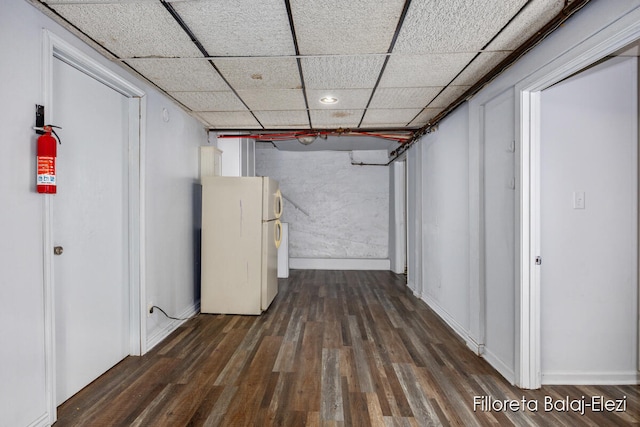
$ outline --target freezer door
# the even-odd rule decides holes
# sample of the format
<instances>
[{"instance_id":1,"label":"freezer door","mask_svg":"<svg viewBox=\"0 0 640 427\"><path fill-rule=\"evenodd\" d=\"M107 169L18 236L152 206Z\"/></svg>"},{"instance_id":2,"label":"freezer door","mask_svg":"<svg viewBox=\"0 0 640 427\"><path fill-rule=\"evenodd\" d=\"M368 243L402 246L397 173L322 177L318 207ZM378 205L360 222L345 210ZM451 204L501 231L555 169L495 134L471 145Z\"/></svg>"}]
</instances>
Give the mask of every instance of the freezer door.
<instances>
[{"instance_id":1,"label":"freezer door","mask_svg":"<svg viewBox=\"0 0 640 427\"><path fill-rule=\"evenodd\" d=\"M202 313L240 314L260 314L262 302L262 239L263 235L262 208L262 180L257 178L204 177L203 182L202 247L201 308Z\"/></svg>"},{"instance_id":2,"label":"freezer door","mask_svg":"<svg viewBox=\"0 0 640 427\"><path fill-rule=\"evenodd\" d=\"M263 202L264 210L262 219L266 221L281 218L283 204L282 201L282 196L279 189L279 182L269 177L263 177Z\"/></svg>"},{"instance_id":3,"label":"freezer door","mask_svg":"<svg viewBox=\"0 0 640 427\"><path fill-rule=\"evenodd\" d=\"M263 246L262 257L262 289L261 306L262 310L266 310L274 299L278 292L278 284L277 273L278 263L276 242L280 239L281 234L280 224L279 220L263 222L263 237L262 242Z\"/></svg>"},{"instance_id":4,"label":"freezer door","mask_svg":"<svg viewBox=\"0 0 640 427\"><path fill-rule=\"evenodd\" d=\"M274 224L275 228L274 229L275 234L274 238L275 244L276 249L279 249L281 245L283 237L283 227L281 222L279 219L275 219L277 220L274 220Z\"/></svg>"}]
</instances>

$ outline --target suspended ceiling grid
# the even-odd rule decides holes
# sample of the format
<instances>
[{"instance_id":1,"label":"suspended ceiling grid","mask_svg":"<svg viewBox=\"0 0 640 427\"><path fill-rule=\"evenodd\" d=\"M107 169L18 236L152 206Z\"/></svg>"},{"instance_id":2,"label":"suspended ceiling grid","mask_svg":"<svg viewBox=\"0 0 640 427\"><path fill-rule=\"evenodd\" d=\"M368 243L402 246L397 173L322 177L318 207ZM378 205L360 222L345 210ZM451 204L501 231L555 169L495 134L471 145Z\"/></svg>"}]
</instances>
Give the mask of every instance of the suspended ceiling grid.
<instances>
[{"instance_id":1,"label":"suspended ceiling grid","mask_svg":"<svg viewBox=\"0 0 640 427\"><path fill-rule=\"evenodd\" d=\"M561 0L350 0L175 0L38 0L57 15L63 24L81 32L104 49L114 60L123 62L160 88L213 130L378 129L417 129L424 126L561 11L566 3ZM319 99L330 96L338 100L335 104L325 105Z\"/></svg>"}]
</instances>

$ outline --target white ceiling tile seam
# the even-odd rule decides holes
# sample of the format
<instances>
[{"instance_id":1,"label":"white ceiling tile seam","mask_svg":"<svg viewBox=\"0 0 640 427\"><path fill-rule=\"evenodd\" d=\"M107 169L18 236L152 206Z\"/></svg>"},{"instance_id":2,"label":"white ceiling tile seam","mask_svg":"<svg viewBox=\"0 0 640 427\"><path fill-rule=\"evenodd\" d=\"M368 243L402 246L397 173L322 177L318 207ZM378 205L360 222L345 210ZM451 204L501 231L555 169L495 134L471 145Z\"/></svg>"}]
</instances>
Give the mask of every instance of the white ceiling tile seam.
<instances>
[{"instance_id":1,"label":"white ceiling tile seam","mask_svg":"<svg viewBox=\"0 0 640 427\"><path fill-rule=\"evenodd\" d=\"M565 7L525 42L522 44L488 73L479 80L469 89L449 105L445 109L429 120L429 122L416 131L410 139L395 150L390 153L392 157L391 161L398 159L405 151L425 134L430 133L432 130L437 129L438 123L459 106L463 102L474 95L499 75L507 68L537 45L563 23L586 5L591 0L576 0L565 4Z\"/></svg>"},{"instance_id":2,"label":"white ceiling tile seam","mask_svg":"<svg viewBox=\"0 0 640 427\"><path fill-rule=\"evenodd\" d=\"M485 49L514 21L533 0L529 0L520 7L517 13L510 18L507 23L503 25L501 29L494 35L467 64L467 65L454 76L448 84L444 86L440 92L428 103L424 107L423 109L406 124L408 126L422 114L427 108L431 107L431 103L441 96L447 87L453 83L463 72L471 66L471 64L479 58L481 54L481 51Z\"/></svg>"},{"instance_id":3,"label":"white ceiling tile seam","mask_svg":"<svg viewBox=\"0 0 640 427\"><path fill-rule=\"evenodd\" d=\"M175 10L166 0L160 0L161 3L167 10L185 32L191 39L191 40L204 56L209 56L209 54L204 47ZM264 127L242 99L228 82L223 74L217 68L213 61L209 61L210 64L238 98L249 112L264 130Z\"/></svg>"},{"instance_id":4,"label":"white ceiling tile seam","mask_svg":"<svg viewBox=\"0 0 640 427\"><path fill-rule=\"evenodd\" d=\"M411 0L406 0L403 7L401 14L398 20L394 34L389 46L387 53L390 54L393 52L396 43L400 32L406 18L409 8L411 4ZM389 56L386 56L383 64L366 106L365 105L364 111L360 120L357 127L362 126L367 110L376 92L386 68L387 64L389 60Z\"/></svg>"},{"instance_id":5,"label":"white ceiling tile seam","mask_svg":"<svg viewBox=\"0 0 640 427\"><path fill-rule=\"evenodd\" d=\"M307 112L307 116L309 128L313 128L313 123L310 115L308 111L309 106L308 99L306 91L306 85L302 65L300 58L296 58L297 65L300 79L301 87ZM285 0L285 5L287 12L287 16L289 24L291 35L294 45L295 53L297 57L300 53L292 11L290 2L289 0Z\"/></svg>"},{"instance_id":6,"label":"white ceiling tile seam","mask_svg":"<svg viewBox=\"0 0 640 427\"><path fill-rule=\"evenodd\" d=\"M187 56L162 56L154 55L144 56L116 57L114 61L126 61L132 59L195 59L207 61L210 60L239 60L254 59L258 60L279 59L332 58L365 57L390 57L396 55L408 55L405 53L391 52L385 53L371 53L349 54L306 54L284 55L215 55L191 57ZM492 53L511 52L514 50L500 49L477 49L479 50L461 51L436 51L423 55L444 55L478 53Z\"/></svg>"}]
</instances>

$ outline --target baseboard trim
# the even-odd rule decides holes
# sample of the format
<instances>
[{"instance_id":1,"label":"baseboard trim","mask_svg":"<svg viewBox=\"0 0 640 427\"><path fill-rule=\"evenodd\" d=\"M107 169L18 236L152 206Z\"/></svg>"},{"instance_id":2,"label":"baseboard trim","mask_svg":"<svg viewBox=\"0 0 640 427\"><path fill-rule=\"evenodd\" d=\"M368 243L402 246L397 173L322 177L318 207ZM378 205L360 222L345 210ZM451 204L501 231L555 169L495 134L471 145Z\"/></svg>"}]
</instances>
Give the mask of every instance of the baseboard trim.
<instances>
[{"instance_id":1,"label":"baseboard trim","mask_svg":"<svg viewBox=\"0 0 640 427\"><path fill-rule=\"evenodd\" d=\"M514 369L506 364L497 356L489 349L485 346L483 349L482 357L495 369L508 381L512 384L515 384L515 376Z\"/></svg>"},{"instance_id":2,"label":"baseboard trim","mask_svg":"<svg viewBox=\"0 0 640 427\"><path fill-rule=\"evenodd\" d=\"M200 301L189 307L175 317L180 318L185 320L177 320L169 319L169 322L168 322L152 332L153 333L147 335L147 352L161 342L166 338L181 325L192 317L196 315L200 312Z\"/></svg>"},{"instance_id":3,"label":"baseboard trim","mask_svg":"<svg viewBox=\"0 0 640 427\"><path fill-rule=\"evenodd\" d=\"M485 348L483 344L479 344L474 338L473 339L469 333L467 336L466 343L468 348L473 351L476 355L481 356L482 356L485 350Z\"/></svg>"},{"instance_id":4,"label":"baseboard trim","mask_svg":"<svg viewBox=\"0 0 640 427\"><path fill-rule=\"evenodd\" d=\"M542 374L541 383L544 385L640 385L640 372L628 371L630 372L601 372L597 373L587 372L555 372Z\"/></svg>"},{"instance_id":5,"label":"baseboard trim","mask_svg":"<svg viewBox=\"0 0 640 427\"><path fill-rule=\"evenodd\" d=\"M464 340L468 348L476 354L483 358L507 380L513 385L515 382L515 375L513 369L509 367L499 358L494 354L484 345L478 343L462 325L458 322L443 308L439 305L437 301L427 295L423 295L421 298L448 326Z\"/></svg>"},{"instance_id":6,"label":"baseboard trim","mask_svg":"<svg viewBox=\"0 0 640 427\"><path fill-rule=\"evenodd\" d=\"M50 413L46 412L40 416L27 426L30 427L46 427L51 425L50 420Z\"/></svg>"},{"instance_id":7,"label":"baseboard trim","mask_svg":"<svg viewBox=\"0 0 640 427\"><path fill-rule=\"evenodd\" d=\"M460 324L443 308L439 305L437 301L427 295L422 295L421 298L449 327L463 339L466 344L474 353L478 354L481 349L470 336L468 331Z\"/></svg>"},{"instance_id":8,"label":"baseboard trim","mask_svg":"<svg viewBox=\"0 0 640 427\"><path fill-rule=\"evenodd\" d=\"M324 270L390 270L390 259L363 259L349 258L345 259L333 258L289 258L289 269Z\"/></svg>"}]
</instances>

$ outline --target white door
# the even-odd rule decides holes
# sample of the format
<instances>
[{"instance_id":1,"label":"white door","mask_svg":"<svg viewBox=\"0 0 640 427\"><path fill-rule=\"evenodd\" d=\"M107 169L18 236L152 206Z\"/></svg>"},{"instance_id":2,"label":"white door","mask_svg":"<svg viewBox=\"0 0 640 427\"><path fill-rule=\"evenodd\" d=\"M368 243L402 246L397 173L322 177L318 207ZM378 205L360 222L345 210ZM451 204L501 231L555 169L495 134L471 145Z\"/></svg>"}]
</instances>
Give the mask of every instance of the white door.
<instances>
[{"instance_id":1,"label":"white door","mask_svg":"<svg viewBox=\"0 0 640 427\"><path fill-rule=\"evenodd\" d=\"M128 246L127 233L127 155L128 113L127 98L58 59L53 60L53 88L52 107L54 124L61 126L62 144L58 146L57 181L57 193L53 198L53 243L63 248L63 254L54 257L56 388L56 403L60 404L128 355L129 322Z\"/></svg>"}]
</instances>

